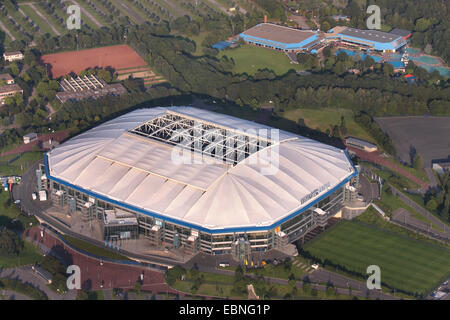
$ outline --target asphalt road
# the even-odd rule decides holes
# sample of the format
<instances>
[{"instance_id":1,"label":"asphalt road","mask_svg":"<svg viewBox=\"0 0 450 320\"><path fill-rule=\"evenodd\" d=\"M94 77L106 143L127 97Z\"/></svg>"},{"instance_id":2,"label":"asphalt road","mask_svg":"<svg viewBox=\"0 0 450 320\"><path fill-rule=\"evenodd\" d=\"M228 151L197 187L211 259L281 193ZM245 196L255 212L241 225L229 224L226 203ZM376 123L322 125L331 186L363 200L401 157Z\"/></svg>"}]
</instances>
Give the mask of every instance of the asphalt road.
<instances>
[{"instance_id":1,"label":"asphalt road","mask_svg":"<svg viewBox=\"0 0 450 320\"><path fill-rule=\"evenodd\" d=\"M24 266L22 267L5 269L0 272L0 278L8 278L20 280L22 282L32 284L36 288L46 293L50 300L74 300L76 296L76 292L74 290L70 290L65 294L58 294L51 290L47 285L44 280L31 270L31 266Z\"/></svg>"},{"instance_id":2,"label":"asphalt road","mask_svg":"<svg viewBox=\"0 0 450 320\"><path fill-rule=\"evenodd\" d=\"M394 186L390 185L392 189L393 194L399 197L403 202L411 207L421 214L433 223L441 228L442 228L443 232L435 231L437 233L442 236L447 236L445 237L450 238L450 228L443 222L437 218L432 214L419 205L417 203L401 192L396 188Z\"/></svg>"}]
</instances>

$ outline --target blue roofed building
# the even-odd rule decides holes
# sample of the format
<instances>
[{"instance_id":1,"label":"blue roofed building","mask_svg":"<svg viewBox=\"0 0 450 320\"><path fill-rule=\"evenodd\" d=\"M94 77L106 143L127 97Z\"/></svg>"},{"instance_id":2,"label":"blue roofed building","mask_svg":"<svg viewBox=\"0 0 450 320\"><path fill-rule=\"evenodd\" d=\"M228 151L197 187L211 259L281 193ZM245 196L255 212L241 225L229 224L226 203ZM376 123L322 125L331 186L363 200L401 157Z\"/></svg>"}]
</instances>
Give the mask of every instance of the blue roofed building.
<instances>
[{"instance_id":1,"label":"blue roofed building","mask_svg":"<svg viewBox=\"0 0 450 320\"><path fill-rule=\"evenodd\" d=\"M278 25L269 23L261 23L241 33L239 36L247 43L259 46L278 50L286 52L295 52L307 50L322 41L317 31L309 30L302 30Z\"/></svg>"},{"instance_id":2,"label":"blue roofed building","mask_svg":"<svg viewBox=\"0 0 450 320\"><path fill-rule=\"evenodd\" d=\"M374 30L364 30L347 27L336 27L327 32L326 37L328 41L338 41L343 44L350 46L356 47L359 49L383 52L397 52L406 45L406 40L400 35Z\"/></svg>"}]
</instances>

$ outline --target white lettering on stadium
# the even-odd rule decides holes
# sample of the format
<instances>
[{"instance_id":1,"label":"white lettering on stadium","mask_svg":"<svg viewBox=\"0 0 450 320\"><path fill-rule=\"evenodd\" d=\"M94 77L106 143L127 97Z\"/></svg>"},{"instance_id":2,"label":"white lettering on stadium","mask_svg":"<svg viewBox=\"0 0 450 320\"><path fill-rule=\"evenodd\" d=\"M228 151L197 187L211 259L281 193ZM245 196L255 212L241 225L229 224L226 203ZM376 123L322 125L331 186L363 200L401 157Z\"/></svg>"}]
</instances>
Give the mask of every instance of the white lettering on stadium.
<instances>
[{"instance_id":1,"label":"white lettering on stadium","mask_svg":"<svg viewBox=\"0 0 450 320\"><path fill-rule=\"evenodd\" d=\"M302 198L301 200L301 204L303 204L314 197L318 195L324 191L331 186L329 182L327 184L323 185L319 188L316 189Z\"/></svg>"}]
</instances>

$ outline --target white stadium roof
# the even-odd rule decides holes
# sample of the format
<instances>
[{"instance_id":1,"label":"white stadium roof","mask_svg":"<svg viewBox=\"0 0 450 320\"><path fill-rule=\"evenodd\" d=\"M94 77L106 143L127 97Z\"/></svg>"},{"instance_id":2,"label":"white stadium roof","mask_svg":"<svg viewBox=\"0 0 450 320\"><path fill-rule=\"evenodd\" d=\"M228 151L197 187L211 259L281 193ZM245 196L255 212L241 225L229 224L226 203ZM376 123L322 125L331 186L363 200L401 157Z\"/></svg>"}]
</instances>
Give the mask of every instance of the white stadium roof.
<instances>
[{"instance_id":1,"label":"white stadium roof","mask_svg":"<svg viewBox=\"0 0 450 320\"><path fill-rule=\"evenodd\" d=\"M279 130L279 139L270 133L271 127L225 115L191 107L159 107L136 110L100 125L73 138L51 150L47 155L48 166L51 179L73 186L83 191L128 207L136 208L142 212L190 227L215 231L237 228L269 227L297 212L347 180L354 174L354 168L344 151L307 138ZM190 155L191 164L173 160L174 146L181 146L173 136L197 136L196 152L192 152L187 145L179 149ZM227 142L229 147L220 157L211 151ZM279 167L267 175L269 156L275 157L274 165ZM216 132L216 139L211 142L206 141L208 132ZM261 136L265 128L270 134Z\"/></svg>"}]
</instances>

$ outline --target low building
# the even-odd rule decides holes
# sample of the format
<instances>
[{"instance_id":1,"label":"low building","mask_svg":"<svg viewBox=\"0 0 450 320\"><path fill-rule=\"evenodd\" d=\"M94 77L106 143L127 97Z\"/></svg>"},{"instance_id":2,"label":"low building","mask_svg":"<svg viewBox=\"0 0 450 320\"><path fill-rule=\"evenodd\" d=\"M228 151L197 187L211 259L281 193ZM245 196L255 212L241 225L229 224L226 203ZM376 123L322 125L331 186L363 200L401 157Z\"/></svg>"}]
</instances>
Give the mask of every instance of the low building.
<instances>
[{"instance_id":1,"label":"low building","mask_svg":"<svg viewBox=\"0 0 450 320\"><path fill-rule=\"evenodd\" d=\"M27 144L37 139L37 133L30 133L23 136L24 145L25 144Z\"/></svg>"},{"instance_id":2,"label":"low building","mask_svg":"<svg viewBox=\"0 0 450 320\"><path fill-rule=\"evenodd\" d=\"M1 86L0 87L0 105L4 105L5 103L5 98L13 96L17 93L19 93L23 94L23 89L17 84L9 84Z\"/></svg>"},{"instance_id":3,"label":"low building","mask_svg":"<svg viewBox=\"0 0 450 320\"><path fill-rule=\"evenodd\" d=\"M15 51L13 52L5 52L3 55L4 60L7 61L11 62L13 61L22 60L24 57L23 53L19 51Z\"/></svg>"},{"instance_id":4,"label":"low building","mask_svg":"<svg viewBox=\"0 0 450 320\"><path fill-rule=\"evenodd\" d=\"M97 99L98 98L107 95L120 95L125 93L128 91L119 83L109 85L104 81L92 75L89 76L80 77L74 78L64 79L59 83L63 91L56 94L56 98L62 103L69 101L78 101L89 98Z\"/></svg>"},{"instance_id":5,"label":"low building","mask_svg":"<svg viewBox=\"0 0 450 320\"><path fill-rule=\"evenodd\" d=\"M446 159L432 160L432 169L438 173L439 174L444 174L445 171L450 172L450 158Z\"/></svg>"},{"instance_id":6,"label":"low building","mask_svg":"<svg viewBox=\"0 0 450 320\"><path fill-rule=\"evenodd\" d=\"M348 146L357 148L367 152L372 152L377 151L377 146L364 140L352 137L347 137L345 140L345 144Z\"/></svg>"},{"instance_id":7,"label":"low building","mask_svg":"<svg viewBox=\"0 0 450 320\"><path fill-rule=\"evenodd\" d=\"M6 73L2 74L0 74L0 81L4 81L4 83L8 85L13 84L15 83L14 79L10 74Z\"/></svg>"},{"instance_id":8,"label":"low building","mask_svg":"<svg viewBox=\"0 0 450 320\"><path fill-rule=\"evenodd\" d=\"M247 43L262 47L269 48L286 52L297 52L307 50L321 41L322 41L317 31L309 30L302 30L278 25L270 23L261 23L243 32L239 36Z\"/></svg>"},{"instance_id":9,"label":"low building","mask_svg":"<svg viewBox=\"0 0 450 320\"><path fill-rule=\"evenodd\" d=\"M337 26L326 33L325 36L328 42L336 42L341 45L353 47L359 50L374 51L385 53L388 52L396 52L406 46L406 41L402 36L391 33L388 33L376 30L365 30L348 27Z\"/></svg>"},{"instance_id":10,"label":"low building","mask_svg":"<svg viewBox=\"0 0 450 320\"><path fill-rule=\"evenodd\" d=\"M138 230L138 221L135 215L130 212L120 209L117 208L109 210L104 210L104 215L103 219L104 225L103 232L104 240L106 241L117 240L136 239L139 233Z\"/></svg>"}]
</instances>

